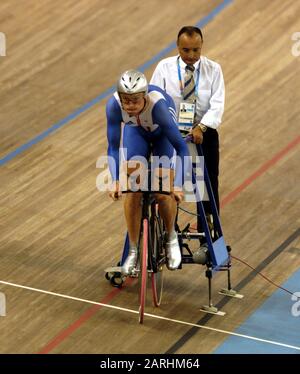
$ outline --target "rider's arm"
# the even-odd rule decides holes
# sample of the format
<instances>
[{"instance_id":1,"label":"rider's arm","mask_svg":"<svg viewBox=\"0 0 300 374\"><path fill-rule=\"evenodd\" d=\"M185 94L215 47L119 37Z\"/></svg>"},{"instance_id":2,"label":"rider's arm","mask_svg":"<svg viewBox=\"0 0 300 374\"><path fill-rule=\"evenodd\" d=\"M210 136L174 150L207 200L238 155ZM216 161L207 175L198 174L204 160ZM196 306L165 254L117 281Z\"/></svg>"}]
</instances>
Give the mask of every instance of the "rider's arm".
<instances>
[{"instance_id":1,"label":"rider's arm","mask_svg":"<svg viewBox=\"0 0 300 374\"><path fill-rule=\"evenodd\" d=\"M119 181L119 152L121 133L121 128L122 116L121 109L118 103L114 97L111 97L108 101L106 106L107 128L108 150L109 168L113 181Z\"/></svg>"},{"instance_id":2,"label":"rider's arm","mask_svg":"<svg viewBox=\"0 0 300 374\"><path fill-rule=\"evenodd\" d=\"M154 123L158 124L168 139L175 149L182 162L182 170L181 177L179 183L176 182L175 185L181 185L184 180L184 176L187 172L189 168L189 153L188 148L186 143L183 139L178 129L175 119L171 114L167 105L166 101L162 99L157 102L154 107L152 113Z\"/></svg>"}]
</instances>

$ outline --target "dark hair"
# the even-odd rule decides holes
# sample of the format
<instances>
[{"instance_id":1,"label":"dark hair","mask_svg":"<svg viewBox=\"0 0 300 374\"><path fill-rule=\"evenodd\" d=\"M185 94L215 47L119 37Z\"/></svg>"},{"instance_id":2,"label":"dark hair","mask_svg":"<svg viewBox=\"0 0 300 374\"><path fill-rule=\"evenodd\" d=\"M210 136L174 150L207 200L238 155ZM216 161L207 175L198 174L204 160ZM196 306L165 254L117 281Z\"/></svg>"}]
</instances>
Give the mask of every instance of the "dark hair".
<instances>
[{"instance_id":1,"label":"dark hair","mask_svg":"<svg viewBox=\"0 0 300 374\"><path fill-rule=\"evenodd\" d=\"M177 37L177 44L179 40L179 39L182 34L186 34L190 36L194 36L192 35L195 34L195 33L200 35L202 42L203 40L203 35L201 30L200 29L200 28L193 26L185 26L180 29L180 30Z\"/></svg>"}]
</instances>

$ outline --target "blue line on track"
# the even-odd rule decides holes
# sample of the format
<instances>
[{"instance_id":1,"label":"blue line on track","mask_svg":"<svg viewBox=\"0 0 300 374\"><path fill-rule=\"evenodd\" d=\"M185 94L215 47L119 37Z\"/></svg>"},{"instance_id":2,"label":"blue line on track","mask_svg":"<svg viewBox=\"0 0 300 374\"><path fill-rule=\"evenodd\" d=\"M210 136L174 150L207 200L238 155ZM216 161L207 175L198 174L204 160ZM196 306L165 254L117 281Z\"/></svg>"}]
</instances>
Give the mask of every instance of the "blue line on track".
<instances>
[{"instance_id":1,"label":"blue line on track","mask_svg":"<svg viewBox=\"0 0 300 374\"><path fill-rule=\"evenodd\" d=\"M300 346L300 270L298 270L286 281L283 287L295 293L293 297L285 291L279 289L275 292L238 328L235 332L281 343L291 345L298 347ZM235 336L230 336L213 353L222 354L299 354L298 350L287 347L272 345L267 343L246 339ZM243 298L240 303L247 302ZM297 302L297 296L299 297Z\"/></svg>"}]
</instances>

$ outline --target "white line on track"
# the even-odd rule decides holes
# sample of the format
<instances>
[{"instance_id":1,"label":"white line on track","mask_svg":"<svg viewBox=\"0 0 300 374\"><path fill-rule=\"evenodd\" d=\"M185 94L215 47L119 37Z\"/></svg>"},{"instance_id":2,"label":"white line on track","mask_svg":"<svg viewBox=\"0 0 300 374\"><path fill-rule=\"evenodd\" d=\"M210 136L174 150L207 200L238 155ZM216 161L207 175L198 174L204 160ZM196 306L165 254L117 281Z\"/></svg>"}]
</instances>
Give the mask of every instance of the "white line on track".
<instances>
[{"instance_id":1,"label":"white line on track","mask_svg":"<svg viewBox=\"0 0 300 374\"><path fill-rule=\"evenodd\" d=\"M293 349L300 351L300 347L295 346L282 343L270 340L263 339L252 336L237 333L198 324L183 321L165 317L152 314L146 312L144 315L152 318L159 319L171 322L194 327L201 329L204 329L225 334L239 337L251 340L263 342L269 344L285 347ZM59 297L63 298L101 306L117 310L135 314L139 313L138 311L126 308L116 306L108 304L97 302L85 299L62 294L44 290L21 285L8 282L4 281L0 281L0 284L19 288L50 295Z\"/></svg>"}]
</instances>

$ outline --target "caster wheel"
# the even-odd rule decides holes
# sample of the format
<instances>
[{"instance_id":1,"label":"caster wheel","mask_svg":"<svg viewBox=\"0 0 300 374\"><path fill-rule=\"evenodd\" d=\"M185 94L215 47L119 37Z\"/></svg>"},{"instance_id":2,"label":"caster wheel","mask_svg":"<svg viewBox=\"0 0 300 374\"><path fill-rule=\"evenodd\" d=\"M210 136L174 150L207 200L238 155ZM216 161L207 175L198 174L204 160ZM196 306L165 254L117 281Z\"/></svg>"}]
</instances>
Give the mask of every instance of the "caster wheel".
<instances>
[{"instance_id":1,"label":"caster wheel","mask_svg":"<svg viewBox=\"0 0 300 374\"><path fill-rule=\"evenodd\" d=\"M111 278L116 274L112 272L107 272L105 273L105 277L107 280L111 280Z\"/></svg>"},{"instance_id":2,"label":"caster wheel","mask_svg":"<svg viewBox=\"0 0 300 374\"><path fill-rule=\"evenodd\" d=\"M111 284L115 287L119 287L118 288L122 287L123 282L124 282L123 278L120 273L116 273L118 274L113 275L110 279Z\"/></svg>"}]
</instances>

